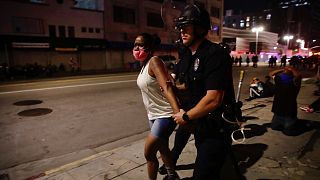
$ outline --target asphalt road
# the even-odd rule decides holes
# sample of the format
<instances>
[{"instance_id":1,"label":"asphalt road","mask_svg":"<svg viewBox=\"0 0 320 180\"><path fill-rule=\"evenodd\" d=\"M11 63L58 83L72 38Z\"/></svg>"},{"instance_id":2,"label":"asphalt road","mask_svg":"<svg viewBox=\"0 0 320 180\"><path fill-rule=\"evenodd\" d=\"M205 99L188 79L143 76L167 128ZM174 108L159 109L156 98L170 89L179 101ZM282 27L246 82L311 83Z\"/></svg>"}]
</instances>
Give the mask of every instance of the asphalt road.
<instances>
[{"instance_id":1,"label":"asphalt road","mask_svg":"<svg viewBox=\"0 0 320 180\"><path fill-rule=\"evenodd\" d=\"M148 130L148 125L146 119L146 114L141 99L141 95L136 85L136 75L125 75L121 76L99 77L73 79L16 84L1 86L0 91L0 114L1 118L0 123L0 169L11 167L19 164L38 160L57 156L86 149L94 148L138 133L144 132ZM42 103L32 105L21 105L27 100L34 100ZM33 112L22 114L32 116L22 116L17 114L25 110L33 110ZM37 111L43 112L37 117Z\"/></svg>"},{"instance_id":2,"label":"asphalt road","mask_svg":"<svg viewBox=\"0 0 320 180\"><path fill-rule=\"evenodd\" d=\"M118 140L127 138L136 135L142 135L138 138L143 138L145 132L149 130L146 113L142 101L140 92L136 84L137 73L125 74L77 77L5 84L0 85L0 169L4 169L25 163L57 157L90 149L98 149ZM237 90L240 69L246 71L240 98L243 99L248 97L248 86L252 77L256 76L263 80L270 70L269 68L261 66L257 68L247 67L234 67L234 85ZM26 103L39 103L32 105L23 105ZM88 154L82 154L81 156L85 156Z\"/></svg>"}]
</instances>

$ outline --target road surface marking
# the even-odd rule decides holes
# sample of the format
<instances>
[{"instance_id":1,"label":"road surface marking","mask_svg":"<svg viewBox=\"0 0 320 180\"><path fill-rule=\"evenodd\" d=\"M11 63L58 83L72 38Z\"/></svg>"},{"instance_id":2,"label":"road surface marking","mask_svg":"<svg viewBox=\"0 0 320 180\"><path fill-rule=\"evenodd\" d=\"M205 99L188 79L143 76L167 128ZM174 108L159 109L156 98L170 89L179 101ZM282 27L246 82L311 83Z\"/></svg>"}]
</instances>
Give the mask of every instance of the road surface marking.
<instances>
[{"instance_id":1,"label":"road surface marking","mask_svg":"<svg viewBox=\"0 0 320 180\"><path fill-rule=\"evenodd\" d=\"M114 84L123 83L134 82L137 80L127 80L125 81L117 81L111 82L97 83L85 84L77 85L73 85L57 87L44 88L34 89L23 90L15 91L0 92L0 95L7 94L21 93L26 92L40 91L47 90L61 89L68 88L82 87L87 86L105 85L110 84Z\"/></svg>"}]
</instances>

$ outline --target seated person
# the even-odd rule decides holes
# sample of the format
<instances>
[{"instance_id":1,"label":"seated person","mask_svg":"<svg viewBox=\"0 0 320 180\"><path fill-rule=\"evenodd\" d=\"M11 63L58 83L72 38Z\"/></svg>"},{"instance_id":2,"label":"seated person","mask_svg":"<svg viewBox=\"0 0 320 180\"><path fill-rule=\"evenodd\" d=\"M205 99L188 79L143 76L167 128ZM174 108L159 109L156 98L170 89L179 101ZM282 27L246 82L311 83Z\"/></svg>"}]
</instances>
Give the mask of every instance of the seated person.
<instances>
[{"instance_id":1,"label":"seated person","mask_svg":"<svg viewBox=\"0 0 320 180\"><path fill-rule=\"evenodd\" d=\"M254 77L251 82L250 84L249 91L249 98L245 99L245 100L249 101L259 97L262 97L263 89L263 82L261 82L258 78Z\"/></svg>"}]
</instances>

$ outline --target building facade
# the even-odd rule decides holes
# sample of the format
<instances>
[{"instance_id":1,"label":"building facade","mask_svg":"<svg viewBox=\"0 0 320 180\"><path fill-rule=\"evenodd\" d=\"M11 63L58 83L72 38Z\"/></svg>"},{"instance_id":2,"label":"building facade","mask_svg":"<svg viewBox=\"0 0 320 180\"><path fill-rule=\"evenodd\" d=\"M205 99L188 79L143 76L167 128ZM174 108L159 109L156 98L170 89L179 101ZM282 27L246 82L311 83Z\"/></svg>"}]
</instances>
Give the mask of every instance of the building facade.
<instances>
[{"instance_id":1,"label":"building facade","mask_svg":"<svg viewBox=\"0 0 320 180\"><path fill-rule=\"evenodd\" d=\"M5 63L11 66L22 66L36 63L43 66L53 65L58 66L63 65L66 71L72 70L75 66L82 70L100 70L105 71L130 68L130 64L134 62L131 51L135 37L140 33L145 32L158 35L162 42L160 46L159 54L165 54L177 56L174 43L178 37L178 32L174 30L173 19L179 16L180 10L184 7L186 3L194 3L205 7L208 11L210 15L212 24L212 29L209 33L208 38L214 42L220 42L221 38L223 10L224 0L201 0L197 1L185 0L109 0L106 1L102 0L4 0L0 2L0 20L1 24L0 29L0 64Z\"/></svg>"},{"instance_id":2,"label":"building facade","mask_svg":"<svg viewBox=\"0 0 320 180\"><path fill-rule=\"evenodd\" d=\"M266 9L257 13L254 9L250 12L234 14L232 10L226 10L226 16L224 22L225 27L240 29L251 29L258 26L263 26L265 30L279 34L278 43L286 45L287 41L282 38L286 35L292 35L293 39L289 41L289 49L294 51L298 49L301 45L297 40L304 40L305 44L305 48L310 48L317 45L320 41L320 0L269 0Z\"/></svg>"},{"instance_id":3,"label":"building facade","mask_svg":"<svg viewBox=\"0 0 320 180\"><path fill-rule=\"evenodd\" d=\"M260 56L260 60L266 61L272 56L278 56L284 53L284 46L277 44L278 39L278 35L279 34L265 31L260 32L258 36L250 30L246 30L231 28L224 27L222 35L223 37L223 42L229 45L232 51L231 54L233 56L242 56L243 60L248 56L252 56L257 52ZM256 47L257 44L257 49Z\"/></svg>"}]
</instances>

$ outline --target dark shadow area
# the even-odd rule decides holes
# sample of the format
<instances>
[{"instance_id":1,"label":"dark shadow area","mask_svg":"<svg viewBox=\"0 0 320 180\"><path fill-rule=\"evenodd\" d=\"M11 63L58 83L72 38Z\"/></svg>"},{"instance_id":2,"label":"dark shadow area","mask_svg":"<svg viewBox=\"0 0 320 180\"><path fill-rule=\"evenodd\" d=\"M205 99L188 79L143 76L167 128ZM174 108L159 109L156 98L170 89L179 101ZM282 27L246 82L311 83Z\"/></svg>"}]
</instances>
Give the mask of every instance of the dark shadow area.
<instances>
[{"instance_id":1,"label":"dark shadow area","mask_svg":"<svg viewBox=\"0 0 320 180\"><path fill-rule=\"evenodd\" d=\"M260 136L267 132L267 128L270 127L270 123L268 123L261 125L253 124L245 125L244 129L245 128L247 128L250 130L244 130L245 139L246 138L250 138L256 136ZM243 137L242 133L240 131L236 131L238 132L235 132L233 137L237 140L242 139Z\"/></svg>"},{"instance_id":2,"label":"dark shadow area","mask_svg":"<svg viewBox=\"0 0 320 180\"><path fill-rule=\"evenodd\" d=\"M40 104L44 101L38 100L22 100L24 101L20 101L13 103L13 105L20 106L24 106L33 105Z\"/></svg>"},{"instance_id":3,"label":"dark shadow area","mask_svg":"<svg viewBox=\"0 0 320 180\"><path fill-rule=\"evenodd\" d=\"M305 133L315 129L319 129L320 127L320 123L318 122L307 120L299 119L296 124L293 126L287 129L284 129L280 127L278 128L272 128L273 130L282 131L282 133L288 136L298 136Z\"/></svg>"},{"instance_id":4,"label":"dark shadow area","mask_svg":"<svg viewBox=\"0 0 320 180\"><path fill-rule=\"evenodd\" d=\"M244 111L245 111L253 109L266 107L268 105L262 104L255 104L254 106L249 108L243 109L241 110Z\"/></svg>"},{"instance_id":5,"label":"dark shadow area","mask_svg":"<svg viewBox=\"0 0 320 180\"><path fill-rule=\"evenodd\" d=\"M243 174L247 171L247 169L257 162L263 155L268 146L266 144L258 143L256 144L240 144L232 145L231 150L222 169L222 174L221 179L240 180L246 180L246 178Z\"/></svg>"},{"instance_id":6,"label":"dark shadow area","mask_svg":"<svg viewBox=\"0 0 320 180\"><path fill-rule=\"evenodd\" d=\"M243 175L247 170L250 167L258 161L263 155L268 146L265 144L259 143L255 143L257 144L240 144L232 145L231 149L227 156L225 163L222 169L221 175L221 179L240 180L246 180L245 176ZM184 165L178 165L175 170L183 170L194 169L194 164L188 164ZM190 180L193 178L191 177L184 177L186 178L182 178L182 180Z\"/></svg>"},{"instance_id":7,"label":"dark shadow area","mask_svg":"<svg viewBox=\"0 0 320 180\"><path fill-rule=\"evenodd\" d=\"M185 170L194 169L195 165L193 162L192 164L188 164L178 165L176 166L176 170Z\"/></svg>"},{"instance_id":8,"label":"dark shadow area","mask_svg":"<svg viewBox=\"0 0 320 180\"><path fill-rule=\"evenodd\" d=\"M297 159L300 159L305 156L308 152L312 152L315 144L316 142L320 137L320 133L319 122L318 125L316 126L318 126L316 131L312 134L309 140L305 145L299 155Z\"/></svg>"},{"instance_id":9,"label":"dark shadow area","mask_svg":"<svg viewBox=\"0 0 320 180\"><path fill-rule=\"evenodd\" d=\"M244 174L247 170L250 167L258 161L262 156L265 150L266 150L268 146L265 144L259 143L255 143L257 144L237 144L232 146L232 150L235 156L238 163L238 167L239 167L241 173Z\"/></svg>"},{"instance_id":10,"label":"dark shadow area","mask_svg":"<svg viewBox=\"0 0 320 180\"><path fill-rule=\"evenodd\" d=\"M244 122L249 121L247 120L251 120L260 119L258 117L252 116L243 116L242 119L243 117Z\"/></svg>"},{"instance_id":11,"label":"dark shadow area","mask_svg":"<svg viewBox=\"0 0 320 180\"><path fill-rule=\"evenodd\" d=\"M0 180L10 180L9 175L7 174L0 174Z\"/></svg>"}]
</instances>

